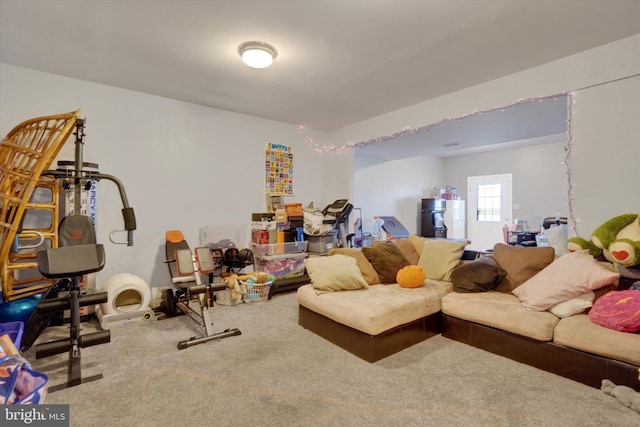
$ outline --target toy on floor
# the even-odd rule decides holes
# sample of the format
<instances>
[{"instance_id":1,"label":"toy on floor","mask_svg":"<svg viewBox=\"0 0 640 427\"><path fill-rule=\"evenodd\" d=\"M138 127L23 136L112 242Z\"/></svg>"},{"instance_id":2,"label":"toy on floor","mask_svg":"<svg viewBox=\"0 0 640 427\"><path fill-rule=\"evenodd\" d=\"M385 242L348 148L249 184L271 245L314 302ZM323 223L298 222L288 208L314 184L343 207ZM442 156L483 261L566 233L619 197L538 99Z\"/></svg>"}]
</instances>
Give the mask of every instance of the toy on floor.
<instances>
[{"instance_id":1,"label":"toy on floor","mask_svg":"<svg viewBox=\"0 0 640 427\"><path fill-rule=\"evenodd\" d=\"M605 393L615 397L619 402L640 414L640 392L638 392L629 387L620 385L616 385L609 380L605 379L602 381L601 390Z\"/></svg>"},{"instance_id":2,"label":"toy on floor","mask_svg":"<svg viewBox=\"0 0 640 427\"><path fill-rule=\"evenodd\" d=\"M586 240L580 237L573 237L568 240L568 249L572 251L588 249L591 254L595 257L602 255L609 261L615 264L625 267L632 267L640 264L640 215L636 214L624 214L611 218L594 230L592 234L591 240Z\"/></svg>"}]
</instances>

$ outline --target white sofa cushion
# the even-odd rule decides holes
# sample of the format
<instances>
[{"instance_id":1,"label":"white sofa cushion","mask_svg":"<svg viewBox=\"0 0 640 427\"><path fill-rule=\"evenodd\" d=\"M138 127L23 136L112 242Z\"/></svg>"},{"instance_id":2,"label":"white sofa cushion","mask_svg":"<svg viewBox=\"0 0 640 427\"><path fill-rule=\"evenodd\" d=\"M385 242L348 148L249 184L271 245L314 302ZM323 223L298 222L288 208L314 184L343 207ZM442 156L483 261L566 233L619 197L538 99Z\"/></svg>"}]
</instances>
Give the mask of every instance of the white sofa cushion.
<instances>
[{"instance_id":1,"label":"white sofa cushion","mask_svg":"<svg viewBox=\"0 0 640 427\"><path fill-rule=\"evenodd\" d=\"M524 308L518 298L511 294L494 291L477 293L451 293L442 298L442 313L461 319L503 330L540 341L549 341L553 339L554 329L559 320L556 316L546 311L529 311Z\"/></svg>"},{"instance_id":2,"label":"white sofa cushion","mask_svg":"<svg viewBox=\"0 0 640 427\"><path fill-rule=\"evenodd\" d=\"M453 290L450 282L426 280L424 286L417 288L402 288L397 283L385 285L381 284L371 286L367 289L334 292L317 295L311 285L304 285L297 289L297 299L299 304L313 311L337 322L371 335L376 335L400 325L406 324L440 311L442 297Z\"/></svg>"}]
</instances>

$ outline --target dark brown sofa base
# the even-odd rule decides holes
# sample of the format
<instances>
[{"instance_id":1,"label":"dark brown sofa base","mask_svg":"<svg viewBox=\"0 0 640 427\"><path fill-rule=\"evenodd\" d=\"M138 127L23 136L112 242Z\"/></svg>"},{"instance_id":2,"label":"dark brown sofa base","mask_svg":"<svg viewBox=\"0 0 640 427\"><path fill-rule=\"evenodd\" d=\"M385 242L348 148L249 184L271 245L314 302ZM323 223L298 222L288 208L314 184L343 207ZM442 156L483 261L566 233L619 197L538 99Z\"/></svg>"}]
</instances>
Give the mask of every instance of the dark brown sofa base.
<instances>
[{"instance_id":1,"label":"dark brown sofa base","mask_svg":"<svg viewBox=\"0 0 640 427\"><path fill-rule=\"evenodd\" d=\"M373 336L344 325L299 305L299 311L298 324L313 332L334 344L369 362L375 362L427 339L440 333L441 327L440 312L431 315Z\"/></svg>"},{"instance_id":2,"label":"dark brown sofa base","mask_svg":"<svg viewBox=\"0 0 640 427\"><path fill-rule=\"evenodd\" d=\"M582 383L599 389L603 379L608 379L617 385L624 385L640 391L640 385L638 367L630 364L587 353L555 344L551 342L541 342L507 332L442 314L442 335L446 337L514 360Z\"/></svg>"}]
</instances>

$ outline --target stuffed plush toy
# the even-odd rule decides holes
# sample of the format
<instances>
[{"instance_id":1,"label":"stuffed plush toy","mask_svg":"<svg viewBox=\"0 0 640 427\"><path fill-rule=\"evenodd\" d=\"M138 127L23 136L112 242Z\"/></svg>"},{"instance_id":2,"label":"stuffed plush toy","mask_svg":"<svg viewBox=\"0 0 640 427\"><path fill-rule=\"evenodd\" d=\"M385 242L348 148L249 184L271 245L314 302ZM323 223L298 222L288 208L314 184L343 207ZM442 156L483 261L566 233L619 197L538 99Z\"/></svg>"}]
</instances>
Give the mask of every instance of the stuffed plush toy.
<instances>
[{"instance_id":1,"label":"stuffed plush toy","mask_svg":"<svg viewBox=\"0 0 640 427\"><path fill-rule=\"evenodd\" d=\"M587 249L595 257L602 255L610 262L626 267L632 267L640 264L640 215L636 214L624 214L612 218L601 225L593 232L590 242L580 237L573 237L568 240L568 248L570 252Z\"/></svg>"},{"instance_id":2,"label":"stuffed plush toy","mask_svg":"<svg viewBox=\"0 0 640 427\"><path fill-rule=\"evenodd\" d=\"M619 402L640 414L640 393L627 386L618 386L609 380L605 379L602 381L601 390L605 393L615 397Z\"/></svg>"}]
</instances>

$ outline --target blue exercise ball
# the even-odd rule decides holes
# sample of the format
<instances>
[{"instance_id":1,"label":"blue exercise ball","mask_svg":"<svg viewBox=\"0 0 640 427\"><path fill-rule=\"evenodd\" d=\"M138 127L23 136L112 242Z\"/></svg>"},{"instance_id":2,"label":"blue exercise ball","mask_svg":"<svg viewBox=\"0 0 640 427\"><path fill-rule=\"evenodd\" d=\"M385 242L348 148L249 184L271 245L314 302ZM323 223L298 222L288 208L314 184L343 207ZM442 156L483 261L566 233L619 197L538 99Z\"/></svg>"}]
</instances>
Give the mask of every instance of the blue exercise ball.
<instances>
[{"instance_id":1,"label":"blue exercise ball","mask_svg":"<svg viewBox=\"0 0 640 427\"><path fill-rule=\"evenodd\" d=\"M4 303L0 297L0 323L19 321L26 322L27 320L35 309L39 300L42 298L43 294L39 294L33 296L25 297L17 300L5 302ZM1 291L0 296L1 298Z\"/></svg>"}]
</instances>

